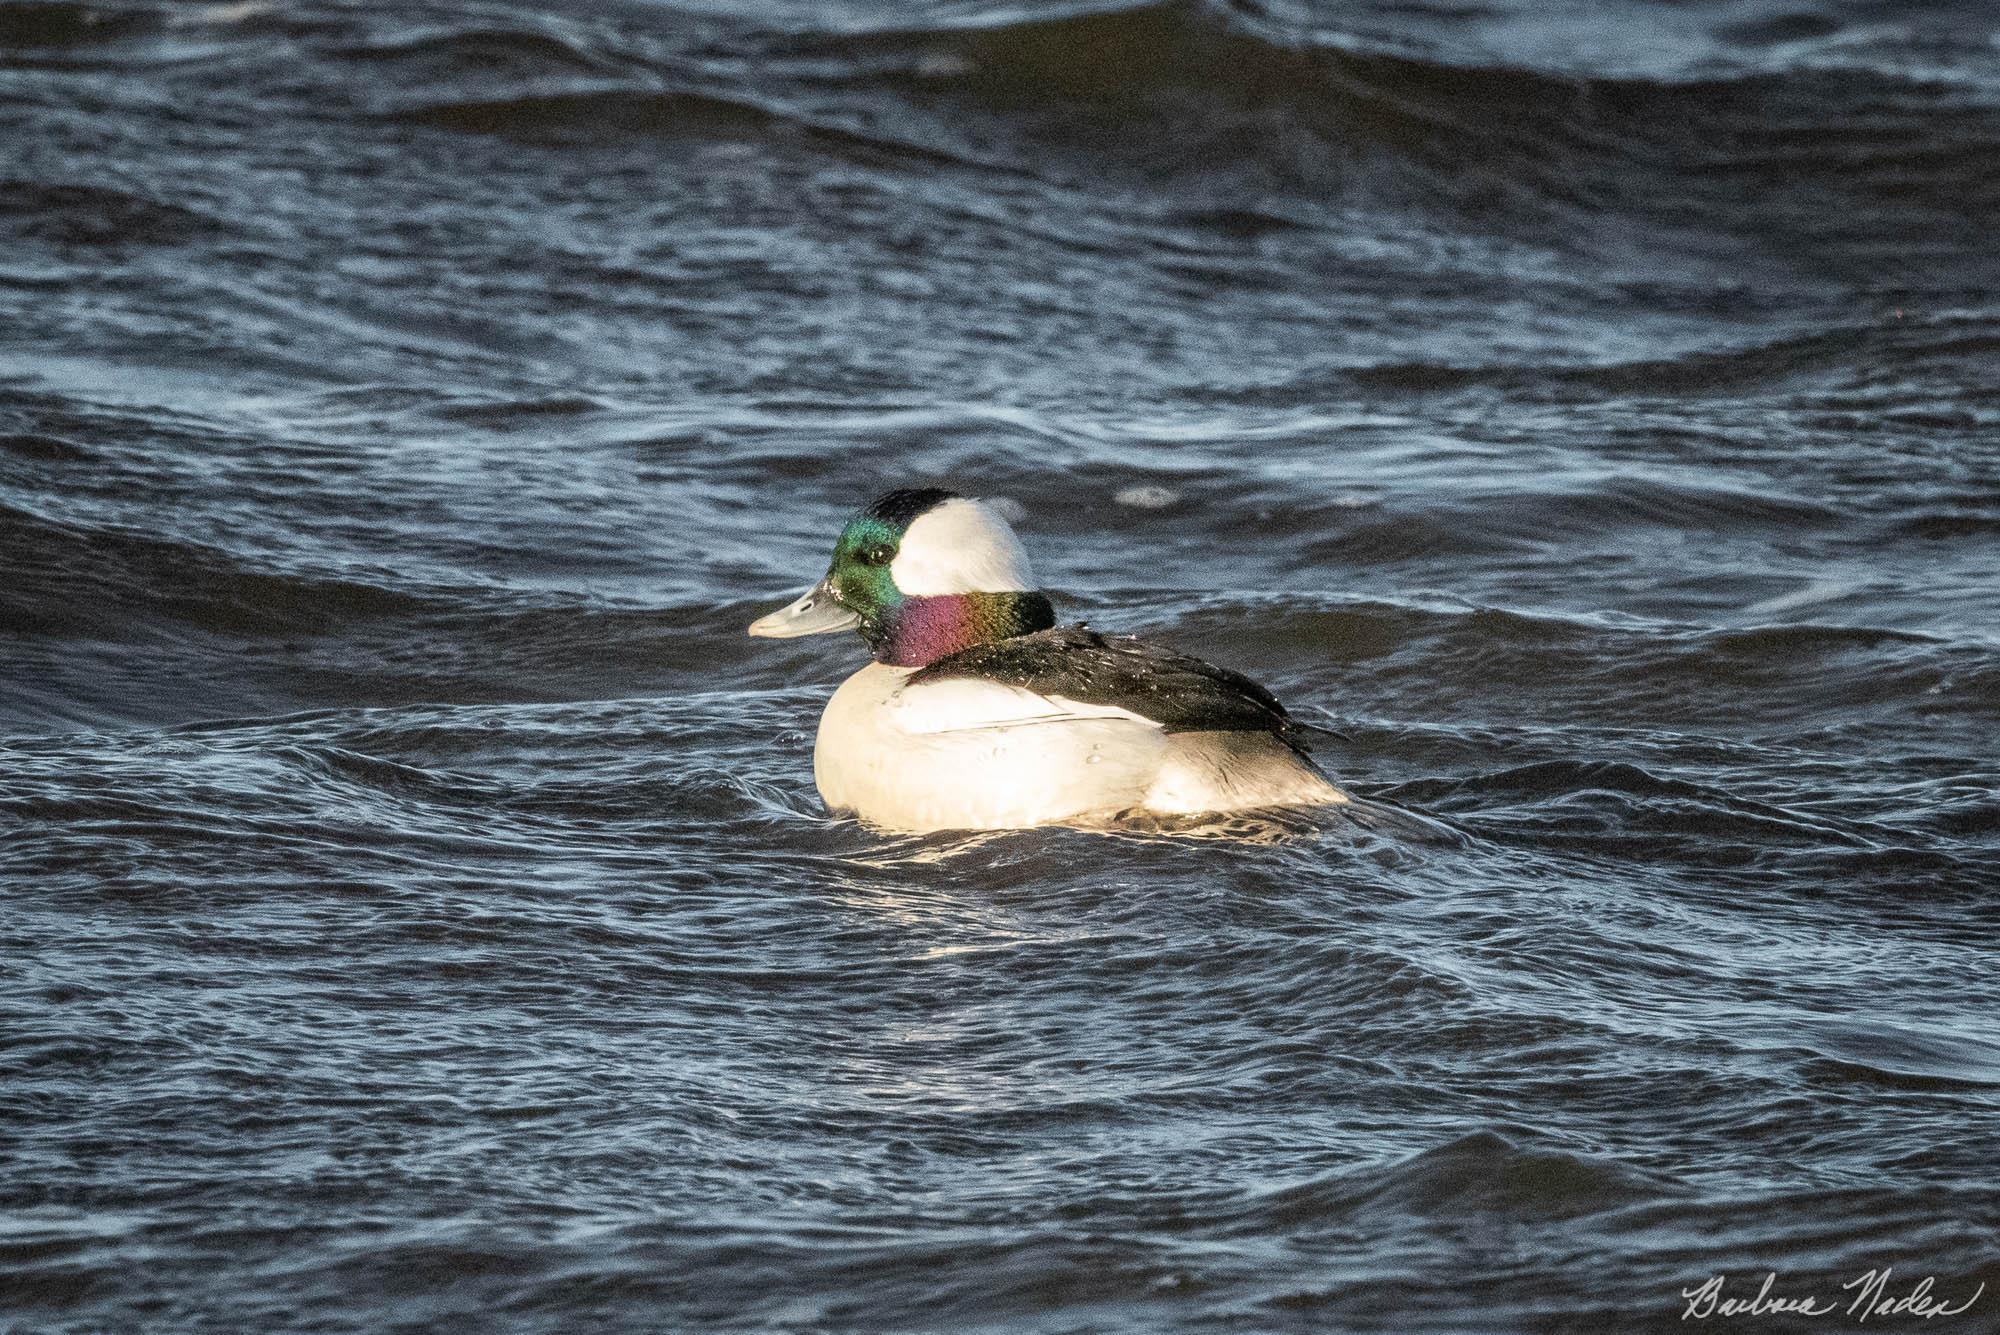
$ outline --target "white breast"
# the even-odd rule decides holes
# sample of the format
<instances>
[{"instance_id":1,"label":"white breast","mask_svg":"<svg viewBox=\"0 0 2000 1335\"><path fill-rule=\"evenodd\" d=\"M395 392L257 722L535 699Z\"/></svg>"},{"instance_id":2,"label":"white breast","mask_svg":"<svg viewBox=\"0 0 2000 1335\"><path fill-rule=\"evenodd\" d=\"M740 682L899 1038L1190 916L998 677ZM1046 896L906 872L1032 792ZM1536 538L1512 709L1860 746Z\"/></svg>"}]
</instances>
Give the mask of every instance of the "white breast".
<instances>
[{"instance_id":1,"label":"white breast","mask_svg":"<svg viewBox=\"0 0 2000 1335\"><path fill-rule=\"evenodd\" d=\"M815 747L815 780L828 807L853 811L872 823L903 830L1015 828L1113 815L1141 804L1166 747L1165 735L1155 725L1122 712L1100 715L1067 713L1061 703L997 683L960 679L903 688L913 669L871 663L843 684L826 706Z\"/></svg>"},{"instance_id":2,"label":"white breast","mask_svg":"<svg viewBox=\"0 0 2000 1335\"><path fill-rule=\"evenodd\" d=\"M1087 823L1136 812L1181 813L1345 801L1346 797L1280 743L1266 734L1166 733L1157 723L1125 710L1041 695L986 680L959 678L905 687L913 669L871 663L842 684L823 713L815 749L815 780L828 807L854 812L871 823L902 830L1019 828L1054 823Z\"/></svg>"}]
</instances>

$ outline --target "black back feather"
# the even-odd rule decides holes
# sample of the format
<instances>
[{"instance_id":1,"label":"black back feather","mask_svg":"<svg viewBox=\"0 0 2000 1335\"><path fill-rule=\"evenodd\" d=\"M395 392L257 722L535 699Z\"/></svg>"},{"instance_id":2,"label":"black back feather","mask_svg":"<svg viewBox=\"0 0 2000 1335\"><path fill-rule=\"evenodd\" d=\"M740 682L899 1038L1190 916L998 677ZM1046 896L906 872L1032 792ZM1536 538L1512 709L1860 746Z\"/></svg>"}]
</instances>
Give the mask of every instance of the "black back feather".
<instances>
[{"instance_id":1,"label":"black back feather","mask_svg":"<svg viewBox=\"0 0 2000 1335\"><path fill-rule=\"evenodd\" d=\"M1273 694L1246 676L1165 647L1130 637L1106 637L1080 626L1066 626L974 645L935 661L912 674L909 684L959 677L984 678L1045 695L1122 708L1159 723L1167 732L1202 731L1267 732L1299 750L1299 728Z\"/></svg>"}]
</instances>

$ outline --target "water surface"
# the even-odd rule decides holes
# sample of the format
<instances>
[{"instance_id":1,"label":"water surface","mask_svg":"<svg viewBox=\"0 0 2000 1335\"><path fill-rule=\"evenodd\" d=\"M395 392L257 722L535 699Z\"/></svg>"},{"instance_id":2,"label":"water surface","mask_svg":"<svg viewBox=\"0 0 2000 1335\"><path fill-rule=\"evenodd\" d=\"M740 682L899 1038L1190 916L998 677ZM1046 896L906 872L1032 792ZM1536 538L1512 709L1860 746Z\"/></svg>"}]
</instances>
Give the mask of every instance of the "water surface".
<instances>
[{"instance_id":1,"label":"water surface","mask_svg":"<svg viewBox=\"0 0 2000 1335\"><path fill-rule=\"evenodd\" d=\"M1064 4L312 4L7 4L0 22L0 1315L31 1331L1684 1331L1682 1293L1712 1276L1830 1298L1872 1266L1974 1308L1926 1329L1987 1330L2000 1308L2000 983L1990 942L2000 921L2000 250L2000 28L1985 4ZM899 838L823 814L809 778L816 713L859 645L747 640L743 626L819 574L841 516L888 487L934 483L1007 498L1061 611L1248 670L1320 729L1319 760L1364 797L1452 832L1343 824L1270 842L1053 831Z\"/></svg>"}]
</instances>

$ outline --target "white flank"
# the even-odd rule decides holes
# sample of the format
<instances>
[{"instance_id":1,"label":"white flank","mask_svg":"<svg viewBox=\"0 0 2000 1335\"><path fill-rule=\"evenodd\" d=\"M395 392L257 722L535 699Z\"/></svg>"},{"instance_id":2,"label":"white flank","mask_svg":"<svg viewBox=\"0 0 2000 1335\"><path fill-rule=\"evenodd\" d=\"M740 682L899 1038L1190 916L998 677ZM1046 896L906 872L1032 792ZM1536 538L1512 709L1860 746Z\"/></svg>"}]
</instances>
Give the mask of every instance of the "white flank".
<instances>
[{"instance_id":1,"label":"white flank","mask_svg":"<svg viewBox=\"0 0 2000 1335\"><path fill-rule=\"evenodd\" d=\"M1051 697L981 679L950 679L908 687L913 669L871 663L844 683L825 708L815 750L815 780L828 807L854 812L874 825L903 830L1018 828L1053 823L1094 823L1122 815L1222 812L1264 806L1317 805L1347 801L1344 795L1276 739L1264 734L1167 733L1155 722L1126 710Z\"/></svg>"},{"instance_id":2,"label":"white flank","mask_svg":"<svg viewBox=\"0 0 2000 1335\"><path fill-rule=\"evenodd\" d=\"M1047 696L983 678L964 677L943 679L896 692L884 707L899 730L913 734L929 734L1057 722L1114 719L1163 732L1157 722L1116 706L1088 704L1057 696Z\"/></svg>"}]
</instances>

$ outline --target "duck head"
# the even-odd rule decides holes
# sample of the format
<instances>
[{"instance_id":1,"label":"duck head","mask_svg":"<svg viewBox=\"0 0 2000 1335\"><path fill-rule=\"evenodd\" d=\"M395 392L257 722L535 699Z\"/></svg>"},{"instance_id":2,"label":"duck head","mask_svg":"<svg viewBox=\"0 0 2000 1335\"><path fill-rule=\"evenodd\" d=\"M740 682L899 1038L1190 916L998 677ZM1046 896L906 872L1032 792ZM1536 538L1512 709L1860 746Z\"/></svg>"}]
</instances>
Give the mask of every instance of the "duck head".
<instances>
[{"instance_id":1,"label":"duck head","mask_svg":"<svg viewBox=\"0 0 2000 1335\"><path fill-rule=\"evenodd\" d=\"M1053 609L1045 595L1034 590L1026 553L1003 517L989 505L938 488L892 490L849 520L837 541L827 576L797 600L750 625L751 636L781 638L856 629L877 661L902 666L921 666L971 645L1042 630L1054 625Z\"/></svg>"}]
</instances>

